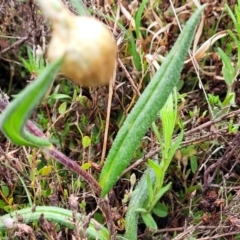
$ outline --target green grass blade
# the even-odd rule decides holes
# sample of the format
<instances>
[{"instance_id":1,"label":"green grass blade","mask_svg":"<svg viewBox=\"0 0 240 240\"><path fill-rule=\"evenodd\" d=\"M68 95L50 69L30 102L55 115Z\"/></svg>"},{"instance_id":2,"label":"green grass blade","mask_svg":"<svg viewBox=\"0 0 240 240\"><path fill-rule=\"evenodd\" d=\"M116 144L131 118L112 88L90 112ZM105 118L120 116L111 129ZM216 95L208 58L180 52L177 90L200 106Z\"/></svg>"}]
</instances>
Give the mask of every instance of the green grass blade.
<instances>
[{"instance_id":1,"label":"green grass blade","mask_svg":"<svg viewBox=\"0 0 240 240\"><path fill-rule=\"evenodd\" d=\"M34 136L25 130L25 124L33 110L42 98L49 88L53 81L55 76L61 65L63 59L61 59L51 64L30 84L21 92L17 96L8 106L2 113L0 117L0 128L5 135L7 137L15 144L20 145L36 147L46 146L50 146L51 144L48 140Z\"/></svg>"},{"instance_id":2,"label":"green grass blade","mask_svg":"<svg viewBox=\"0 0 240 240\"><path fill-rule=\"evenodd\" d=\"M134 65L136 69L140 72L142 68L141 59L141 58L138 52L137 53L137 48L135 43L134 38L131 32L130 34L129 32L128 36L130 43L130 47L129 45L130 49L129 49L131 56L132 56Z\"/></svg>"},{"instance_id":3,"label":"green grass blade","mask_svg":"<svg viewBox=\"0 0 240 240\"><path fill-rule=\"evenodd\" d=\"M140 31L141 20L143 13L144 9L148 2L148 0L143 0L137 12L135 17L136 29L136 33L137 39L140 39L141 34Z\"/></svg>"},{"instance_id":4,"label":"green grass blade","mask_svg":"<svg viewBox=\"0 0 240 240\"><path fill-rule=\"evenodd\" d=\"M225 6L224 4L226 11L227 9L228 14L231 18L233 22L238 34L240 34L240 26L234 14L228 5L225 3Z\"/></svg>"},{"instance_id":5,"label":"green grass blade","mask_svg":"<svg viewBox=\"0 0 240 240\"><path fill-rule=\"evenodd\" d=\"M194 35L194 32L199 22L204 6L202 6L196 11L187 23L171 51L162 65L154 76L134 107L117 135L112 147L109 153L100 176L100 184L103 188L102 192L102 196L104 196L108 193L119 178L124 169L127 167L132 157L142 138L155 119L160 110L164 105L167 100L169 95L178 82L183 65Z\"/></svg>"}]
</instances>

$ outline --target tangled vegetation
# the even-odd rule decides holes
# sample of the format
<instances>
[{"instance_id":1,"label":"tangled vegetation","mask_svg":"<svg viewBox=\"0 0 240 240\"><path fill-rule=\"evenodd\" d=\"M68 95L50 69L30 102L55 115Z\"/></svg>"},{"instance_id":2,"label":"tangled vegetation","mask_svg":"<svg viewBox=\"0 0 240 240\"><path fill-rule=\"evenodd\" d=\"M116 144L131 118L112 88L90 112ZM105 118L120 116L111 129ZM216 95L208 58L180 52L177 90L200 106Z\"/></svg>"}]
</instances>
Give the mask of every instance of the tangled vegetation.
<instances>
[{"instance_id":1,"label":"tangled vegetation","mask_svg":"<svg viewBox=\"0 0 240 240\"><path fill-rule=\"evenodd\" d=\"M68 21L64 22L59 0L49 0L58 11L53 19L50 5L48 14L43 8L44 2L31 0L21 1L3 1L0 5L1 22L0 47L1 58L0 87L0 130L0 239L198 239L239 239L239 157L239 109L240 99L238 82L240 62L240 2L208 1L154 1L91 2L78 0L63 0L64 8L73 14ZM105 24L107 34L91 42L86 42L85 27L78 44L84 46L76 66L71 62L70 74L64 67L69 59L68 51L75 49L71 41L76 41L78 31L74 29L74 34L59 34L65 38L66 50L61 52L55 43L49 44L54 34L54 22L57 18L68 29L75 19L75 15L88 19L92 17ZM112 76L107 86L97 86L85 80L88 76L96 79L103 70L106 77ZM85 70L85 63L91 60L92 55L94 60L93 74L84 75L80 82L71 80ZM104 41L111 42L110 32L115 40L118 50L115 55L115 45L109 45L111 50L104 56L103 47L108 45ZM97 65L98 45L106 64ZM56 59L49 59L50 47L52 56L57 53ZM97 29L89 29L91 34ZM116 73L111 73L116 65ZM101 81L109 81L103 77Z\"/></svg>"}]
</instances>

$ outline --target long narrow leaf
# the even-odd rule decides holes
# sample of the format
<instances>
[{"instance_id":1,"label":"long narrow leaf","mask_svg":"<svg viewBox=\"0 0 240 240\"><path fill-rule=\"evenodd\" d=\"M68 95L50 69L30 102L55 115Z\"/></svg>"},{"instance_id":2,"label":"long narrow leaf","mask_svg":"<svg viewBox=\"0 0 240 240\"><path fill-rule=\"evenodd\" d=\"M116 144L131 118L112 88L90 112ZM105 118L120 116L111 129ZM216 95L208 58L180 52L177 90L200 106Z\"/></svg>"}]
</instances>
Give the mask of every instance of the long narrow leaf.
<instances>
[{"instance_id":1,"label":"long narrow leaf","mask_svg":"<svg viewBox=\"0 0 240 240\"><path fill-rule=\"evenodd\" d=\"M160 164L161 168L163 168L164 173L168 168L170 164L175 153L179 147L182 141L183 137L183 132L182 130L174 142L172 143L171 148L168 154L168 158L164 160L166 161L164 162L161 161Z\"/></svg>"},{"instance_id":2,"label":"long narrow leaf","mask_svg":"<svg viewBox=\"0 0 240 240\"><path fill-rule=\"evenodd\" d=\"M136 21L136 31L137 39L140 39L141 34L140 31L141 20L143 13L145 7L148 2L148 0L143 0L136 14L136 15L135 19L136 17L135 23Z\"/></svg>"},{"instance_id":3,"label":"long narrow leaf","mask_svg":"<svg viewBox=\"0 0 240 240\"><path fill-rule=\"evenodd\" d=\"M137 231L138 225L139 213L138 209L143 207L145 200L149 197L148 192L149 194L148 189L149 187L147 181L148 176L150 180L153 184L154 183L156 179L156 175L154 171L149 167L148 167L144 174L143 174L134 191L129 203L128 210L126 214L125 223L126 228L125 235L124 237L129 240L137 240Z\"/></svg>"},{"instance_id":4,"label":"long narrow leaf","mask_svg":"<svg viewBox=\"0 0 240 240\"><path fill-rule=\"evenodd\" d=\"M44 219L58 223L71 229L75 228L74 224L72 220L73 212L69 210L57 207L47 206L36 206L34 212L32 207L23 209L16 211L12 212L9 214L4 215L0 217L0 231L4 231L5 227L4 223L9 222L11 222L11 220L14 220L14 222L17 222L20 215L23 219L24 223L38 222L42 215L43 217L44 215ZM87 239L91 239L108 240L109 238L109 231L102 225L93 219L90 219L89 225L86 231L89 238ZM83 220L84 216L83 217L80 213L76 213L76 219L80 224Z\"/></svg>"},{"instance_id":5,"label":"long narrow leaf","mask_svg":"<svg viewBox=\"0 0 240 240\"><path fill-rule=\"evenodd\" d=\"M231 60L224 51L220 48L218 48L218 52L223 62L223 64L222 71L224 79L228 86L231 86L233 83L236 73L235 68L232 66L231 61Z\"/></svg>"},{"instance_id":6,"label":"long narrow leaf","mask_svg":"<svg viewBox=\"0 0 240 240\"><path fill-rule=\"evenodd\" d=\"M34 136L25 130L25 124L33 110L45 94L52 83L54 79L56 73L60 67L63 59L61 59L51 64L45 69L41 75L30 84L21 92L17 96L8 106L2 113L0 117L0 128L5 135L7 137L15 144L27 146L37 147L46 146L51 146L51 144L48 140Z\"/></svg>"},{"instance_id":7,"label":"long narrow leaf","mask_svg":"<svg viewBox=\"0 0 240 240\"><path fill-rule=\"evenodd\" d=\"M152 211L153 208L162 196L171 188L172 184L170 181L166 186L162 187L158 193L154 196L154 199L151 203L151 205L149 209L148 210L149 212Z\"/></svg>"},{"instance_id":8,"label":"long narrow leaf","mask_svg":"<svg viewBox=\"0 0 240 240\"><path fill-rule=\"evenodd\" d=\"M138 54L137 49L132 33L129 33L128 36L130 43L130 52L132 56L134 65L138 71L141 71L142 67L141 63L141 59L139 53Z\"/></svg>"},{"instance_id":9,"label":"long narrow leaf","mask_svg":"<svg viewBox=\"0 0 240 240\"><path fill-rule=\"evenodd\" d=\"M102 196L105 196L110 190L119 178L122 172L127 166L132 158L132 157L142 138L155 119L160 110L164 105L169 95L178 82L185 58L192 41L194 33L200 19L204 6L202 6L196 11L187 23L171 51L143 93L127 118L121 129L119 131L107 158L100 176L100 184L103 188L102 192Z\"/></svg>"}]
</instances>

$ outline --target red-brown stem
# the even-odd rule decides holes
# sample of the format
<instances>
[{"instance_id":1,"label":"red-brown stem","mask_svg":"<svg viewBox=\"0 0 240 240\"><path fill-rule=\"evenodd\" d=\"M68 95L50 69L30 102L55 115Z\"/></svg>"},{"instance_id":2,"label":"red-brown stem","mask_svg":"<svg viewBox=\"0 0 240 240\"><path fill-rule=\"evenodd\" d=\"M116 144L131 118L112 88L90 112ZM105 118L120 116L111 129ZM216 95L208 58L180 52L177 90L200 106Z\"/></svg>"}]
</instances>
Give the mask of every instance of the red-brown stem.
<instances>
[{"instance_id":1,"label":"red-brown stem","mask_svg":"<svg viewBox=\"0 0 240 240\"><path fill-rule=\"evenodd\" d=\"M52 147L48 148L44 148L43 151L65 166L69 169L78 174L86 181L99 197L101 193L101 187L95 179L88 172L84 170L74 161L69 158L52 146ZM116 236L115 231L115 227L113 221L111 212L108 200L104 199L99 199L98 203L106 219L107 224L110 234L112 240L114 240ZM43 138L47 138L46 137L42 131L38 128L29 120L28 120L26 124L26 129L31 133L36 136ZM2 111L7 107L8 103L8 99L7 95L3 94L0 97L0 111Z\"/></svg>"},{"instance_id":2,"label":"red-brown stem","mask_svg":"<svg viewBox=\"0 0 240 240\"><path fill-rule=\"evenodd\" d=\"M101 188L97 181L86 171L79 166L76 162L72 160L62 153L52 146L48 148L44 148L43 151L58 161L69 169L75 172L81 176L94 190L98 196L99 196L101 192ZM38 137L45 138L46 140L46 137L42 131L38 128L29 120L28 120L26 124L26 129L32 134ZM8 103L7 101L2 98L0 100L0 111L2 111L7 107Z\"/></svg>"},{"instance_id":3,"label":"red-brown stem","mask_svg":"<svg viewBox=\"0 0 240 240\"><path fill-rule=\"evenodd\" d=\"M86 171L81 168L76 162L72 160L56 149L54 148L45 148L44 151L46 153L58 161L69 169L75 172L81 176L94 190L97 194L99 196L101 192L101 188L97 181Z\"/></svg>"}]
</instances>

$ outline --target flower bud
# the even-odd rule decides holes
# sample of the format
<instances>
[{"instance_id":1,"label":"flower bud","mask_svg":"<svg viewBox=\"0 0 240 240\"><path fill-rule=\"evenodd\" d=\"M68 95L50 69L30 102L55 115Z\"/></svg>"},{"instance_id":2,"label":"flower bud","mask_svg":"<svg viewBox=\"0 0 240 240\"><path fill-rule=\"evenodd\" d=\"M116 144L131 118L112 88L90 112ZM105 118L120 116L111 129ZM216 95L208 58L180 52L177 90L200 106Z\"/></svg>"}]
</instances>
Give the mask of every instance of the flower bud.
<instances>
[{"instance_id":1,"label":"flower bud","mask_svg":"<svg viewBox=\"0 0 240 240\"><path fill-rule=\"evenodd\" d=\"M52 21L53 29L52 38L49 44L47 55L50 62L54 61L64 56L63 63L61 69L62 73L71 80L76 83L83 86L96 86L108 84L114 72L116 64L116 55L117 49L115 41L111 33L103 23L92 17L82 16L78 17L72 15L68 12L62 12L63 16L60 17L65 21Z\"/></svg>"}]
</instances>

